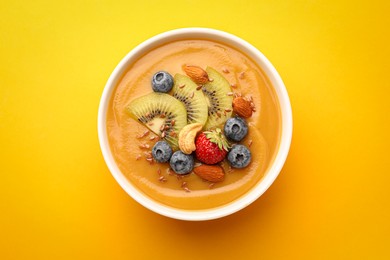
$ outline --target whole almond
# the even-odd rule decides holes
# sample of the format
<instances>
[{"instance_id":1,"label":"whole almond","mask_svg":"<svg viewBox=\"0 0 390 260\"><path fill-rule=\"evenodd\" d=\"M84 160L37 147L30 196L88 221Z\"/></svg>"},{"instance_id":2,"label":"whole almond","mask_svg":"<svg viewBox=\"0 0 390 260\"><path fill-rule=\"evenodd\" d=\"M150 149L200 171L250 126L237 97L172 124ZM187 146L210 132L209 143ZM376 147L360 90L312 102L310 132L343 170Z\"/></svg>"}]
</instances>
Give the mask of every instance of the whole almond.
<instances>
[{"instance_id":1,"label":"whole almond","mask_svg":"<svg viewBox=\"0 0 390 260\"><path fill-rule=\"evenodd\" d=\"M204 164L200 166L194 168L194 173L203 179L212 182L219 182L223 181L225 173L224 175L224 173L223 168L217 165L206 165Z\"/></svg>"},{"instance_id":2,"label":"whole almond","mask_svg":"<svg viewBox=\"0 0 390 260\"><path fill-rule=\"evenodd\" d=\"M235 97L233 101L233 111L238 115L244 118L249 118L252 114L252 109L251 102L247 100L242 97Z\"/></svg>"},{"instance_id":3,"label":"whole almond","mask_svg":"<svg viewBox=\"0 0 390 260\"><path fill-rule=\"evenodd\" d=\"M207 72L200 67L197 66L185 65L182 68L183 70L195 83L200 84L204 84L208 82L209 82L209 80Z\"/></svg>"}]
</instances>

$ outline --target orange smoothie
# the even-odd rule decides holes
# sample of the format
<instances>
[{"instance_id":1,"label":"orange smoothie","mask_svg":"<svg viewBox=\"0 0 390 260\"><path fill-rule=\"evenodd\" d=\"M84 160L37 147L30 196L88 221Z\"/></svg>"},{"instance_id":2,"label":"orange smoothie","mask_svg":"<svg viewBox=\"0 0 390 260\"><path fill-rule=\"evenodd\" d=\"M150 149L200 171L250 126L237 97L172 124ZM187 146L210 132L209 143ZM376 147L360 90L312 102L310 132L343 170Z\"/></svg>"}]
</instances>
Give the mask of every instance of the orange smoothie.
<instances>
[{"instance_id":1,"label":"orange smoothie","mask_svg":"<svg viewBox=\"0 0 390 260\"><path fill-rule=\"evenodd\" d=\"M247 56L239 51L222 43L205 40L190 39L173 42L157 47L140 58L130 66L117 86L111 98L107 116L107 126L108 138L113 155L120 170L140 191L154 200L164 205L180 209L195 210L209 209L228 204L246 193L257 183L261 180L274 159L279 145L281 133L281 116L276 94L262 70ZM249 127L248 135L240 142L250 148L252 158L251 163L243 169L238 169L230 167L226 159L220 164L224 169L225 177L222 182L212 183L204 180L192 172L186 175L178 175L171 170L168 163L158 163L150 159L150 152L153 146L160 138L141 123L131 118L126 110L126 106L134 99L152 92L151 80L155 72L163 70L173 75L177 73L184 74L182 67L185 63L205 68L209 66L221 73L232 86L232 92L252 98L255 105L255 111L250 118L245 119Z\"/></svg>"}]
</instances>

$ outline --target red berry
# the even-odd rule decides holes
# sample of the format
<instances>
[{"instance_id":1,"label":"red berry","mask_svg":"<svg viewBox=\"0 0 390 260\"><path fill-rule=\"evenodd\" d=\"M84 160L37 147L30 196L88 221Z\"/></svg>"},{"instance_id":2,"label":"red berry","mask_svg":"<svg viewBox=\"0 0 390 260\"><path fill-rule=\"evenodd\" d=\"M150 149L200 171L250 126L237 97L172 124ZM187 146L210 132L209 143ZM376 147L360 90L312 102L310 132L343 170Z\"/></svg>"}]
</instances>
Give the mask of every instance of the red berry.
<instances>
[{"instance_id":1,"label":"red berry","mask_svg":"<svg viewBox=\"0 0 390 260\"><path fill-rule=\"evenodd\" d=\"M220 129L209 131L201 133L196 139L195 143L196 147L195 153L198 160L206 164L215 164L222 161L226 156L229 146L229 145L222 133Z\"/></svg>"}]
</instances>

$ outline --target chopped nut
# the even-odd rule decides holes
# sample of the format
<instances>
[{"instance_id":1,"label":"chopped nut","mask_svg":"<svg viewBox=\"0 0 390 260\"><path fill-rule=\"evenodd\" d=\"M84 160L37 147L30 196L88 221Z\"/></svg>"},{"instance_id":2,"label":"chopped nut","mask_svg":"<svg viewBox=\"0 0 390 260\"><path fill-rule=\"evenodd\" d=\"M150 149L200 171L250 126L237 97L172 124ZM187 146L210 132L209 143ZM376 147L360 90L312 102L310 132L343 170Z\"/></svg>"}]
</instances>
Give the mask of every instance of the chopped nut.
<instances>
[{"instance_id":1,"label":"chopped nut","mask_svg":"<svg viewBox=\"0 0 390 260\"><path fill-rule=\"evenodd\" d=\"M245 77L245 72L241 72L239 75L239 79L244 79Z\"/></svg>"},{"instance_id":2,"label":"chopped nut","mask_svg":"<svg viewBox=\"0 0 390 260\"><path fill-rule=\"evenodd\" d=\"M139 135L136 136L137 139L140 139L148 135L150 132L149 130L146 130L143 134Z\"/></svg>"},{"instance_id":3,"label":"chopped nut","mask_svg":"<svg viewBox=\"0 0 390 260\"><path fill-rule=\"evenodd\" d=\"M160 176L159 179L159 181L163 183L167 182L167 180L164 176Z\"/></svg>"},{"instance_id":4,"label":"chopped nut","mask_svg":"<svg viewBox=\"0 0 390 260\"><path fill-rule=\"evenodd\" d=\"M146 158L147 161L152 165L154 162L153 158Z\"/></svg>"},{"instance_id":5,"label":"chopped nut","mask_svg":"<svg viewBox=\"0 0 390 260\"><path fill-rule=\"evenodd\" d=\"M152 158L152 154L149 150L149 152L144 152L145 157L148 158Z\"/></svg>"},{"instance_id":6,"label":"chopped nut","mask_svg":"<svg viewBox=\"0 0 390 260\"><path fill-rule=\"evenodd\" d=\"M170 176L174 175L174 172L170 169L172 168L167 168L167 172L169 176L170 174Z\"/></svg>"},{"instance_id":7,"label":"chopped nut","mask_svg":"<svg viewBox=\"0 0 390 260\"><path fill-rule=\"evenodd\" d=\"M147 149L151 147L147 144L145 142L144 144L140 144L139 147L142 149Z\"/></svg>"},{"instance_id":8,"label":"chopped nut","mask_svg":"<svg viewBox=\"0 0 390 260\"><path fill-rule=\"evenodd\" d=\"M190 192L189 188L187 187L187 183L185 182L183 182L181 186L186 192Z\"/></svg>"},{"instance_id":9,"label":"chopped nut","mask_svg":"<svg viewBox=\"0 0 390 260\"><path fill-rule=\"evenodd\" d=\"M222 71L224 73L228 74L230 72L227 68L223 68Z\"/></svg>"}]
</instances>

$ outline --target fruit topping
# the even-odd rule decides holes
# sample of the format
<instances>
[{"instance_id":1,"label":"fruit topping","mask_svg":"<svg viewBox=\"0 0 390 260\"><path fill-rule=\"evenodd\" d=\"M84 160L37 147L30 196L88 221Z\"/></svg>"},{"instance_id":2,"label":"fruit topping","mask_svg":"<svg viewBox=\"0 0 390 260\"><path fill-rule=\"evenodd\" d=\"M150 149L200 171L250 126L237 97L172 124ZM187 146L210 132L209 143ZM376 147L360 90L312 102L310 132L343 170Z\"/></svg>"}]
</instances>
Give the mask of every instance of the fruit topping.
<instances>
[{"instance_id":1,"label":"fruit topping","mask_svg":"<svg viewBox=\"0 0 390 260\"><path fill-rule=\"evenodd\" d=\"M243 168L247 166L250 163L251 159L251 154L249 150L245 145L237 144L231 148L231 149L228 154L227 158L231 166L235 168Z\"/></svg>"},{"instance_id":2,"label":"fruit topping","mask_svg":"<svg viewBox=\"0 0 390 260\"><path fill-rule=\"evenodd\" d=\"M204 85L202 89L208 101L208 119L205 126L205 129L209 129L214 128L222 124L231 116L232 112L232 107L233 95L228 94L231 93L233 94L230 83L218 72L211 67L207 67L206 71L209 77L210 81Z\"/></svg>"},{"instance_id":3,"label":"fruit topping","mask_svg":"<svg viewBox=\"0 0 390 260\"><path fill-rule=\"evenodd\" d=\"M245 120L240 117L232 117L234 118L229 118L226 122L224 128L224 132L226 136L229 140L238 142L240 141L247 135L248 131L248 126Z\"/></svg>"},{"instance_id":4,"label":"fruit topping","mask_svg":"<svg viewBox=\"0 0 390 260\"><path fill-rule=\"evenodd\" d=\"M220 182L224 180L224 176L225 176L223 169L223 168L218 165L200 165L202 166L195 167L193 171L197 175L201 178L207 181L214 182Z\"/></svg>"},{"instance_id":5,"label":"fruit topping","mask_svg":"<svg viewBox=\"0 0 390 260\"><path fill-rule=\"evenodd\" d=\"M153 132L170 143L174 147L178 147L177 136L180 131L187 123L187 113L183 104L173 97L167 94L153 92L143 96L142 96L130 102L126 108L132 118L146 125Z\"/></svg>"},{"instance_id":6,"label":"fruit topping","mask_svg":"<svg viewBox=\"0 0 390 260\"><path fill-rule=\"evenodd\" d=\"M157 162L164 163L169 161L173 153L171 148L167 142L165 141L160 141L156 142L152 149L152 155L153 157Z\"/></svg>"},{"instance_id":7,"label":"fruit topping","mask_svg":"<svg viewBox=\"0 0 390 260\"><path fill-rule=\"evenodd\" d=\"M153 75L152 81L152 85L153 91L158 92L166 93L170 91L172 89L174 81L172 76L167 72L163 71L159 71Z\"/></svg>"},{"instance_id":8,"label":"fruit topping","mask_svg":"<svg viewBox=\"0 0 390 260\"><path fill-rule=\"evenodd\" d=\"M174 172L178 174L186 174L190 173L193 169L194 165L194 159L192 155L189 155L185 154L181 151L176 151L171 157L170 161L170 165Z\"/></svg>"},{"instance_id":9,"label":"fruit topping","mask_svg":"<svg viewBox=\"0 0 390 260\"><path fill-rule=\"evenodd\" d=\"M187 124L195 123L199 123L203 126L206 122L208 117L208 107L206 98L202 91L199 90L197 85L188 77L180 74L176 74L174 78L173 96L177 99L183 103L186 108L187 112Z\"/></svg>"},{"instance_id":10,"label":"fruit topping","mask_svg":"<svg viewBox=\"0 0 390 260\"><path fill-rule=\"evenodd\" d=\"M196 149L195 142L195 138L197 133L202 129L203 125L199 123L194 123L192 124L187 125L180 131L179 135L179 139L178 142L180 150L184 153L187 154L191 154Z\"/></svg>"},{"instance_id":11,"label":"fruit topping","mask_svg":"<svg viewBox=\"0 0 390 260\"><path fill-rule=\"evenodd\" d=\"M247 118L251 117L253 110L251 103L252 102L248 100L240 96L233 99L233 111L239 116L244 117L242 118Z\"/></svg>"},{"instance_id":12,"label":"fruit topping","mask_svg":"<svg viewBox=\"0 0 390 260\"><path fill-rule=\"evenodd\" d=\"M198 160L206 164L215 164L223 160L225 157L229 148L229 144L219 128L201 133L196 139L195 143L196 147L195 153Z\"/></svg>"},{"instance_id":13,"label":"fruit topping","mask_svg":"<svg viewBox=\"0 0 390 260\"><path fill-rule=\"evenodd\" d=\"M182 68L185 73L197 84L204 84L208 82L209 82L209 78L207 72L200 67L196 66L186 65L185 64Z\"/></svg>"}]
</instances>

